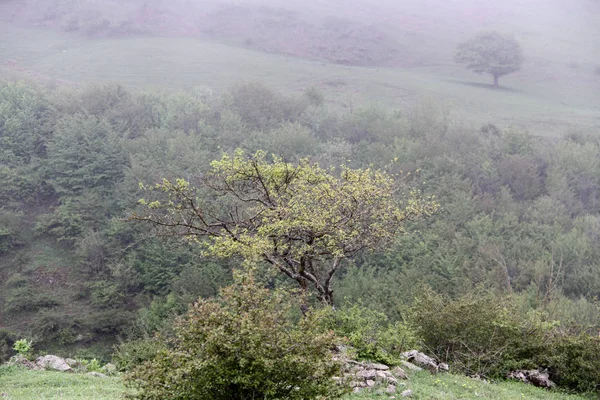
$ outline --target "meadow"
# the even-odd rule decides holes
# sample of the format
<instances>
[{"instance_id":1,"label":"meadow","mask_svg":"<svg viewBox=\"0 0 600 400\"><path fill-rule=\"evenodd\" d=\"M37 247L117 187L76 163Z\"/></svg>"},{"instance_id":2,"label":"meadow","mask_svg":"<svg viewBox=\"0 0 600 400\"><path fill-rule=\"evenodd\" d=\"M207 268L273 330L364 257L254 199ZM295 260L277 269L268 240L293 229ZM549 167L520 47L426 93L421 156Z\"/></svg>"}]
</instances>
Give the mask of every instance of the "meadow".
<instances>
[{"instance_id":1,"label":"meadow","mask_svg":"<svg viewBox=\"0 0 600 400\"><path fill-rule=\"evenodd\" d=\"M502 78L500 90L491 90L489 77L473 74L446 60L403 68L361 67L340 65L261 52L225 43L184 36L138 36L86 38L79 35L41 28L26 28L0 21L0 36L4 39L0 55L0 76L30 77L62 83L116 82L135 88L181 89L199 87L221 92L239 81L259 81L280 92L294 95L313 86L320 87L332 107L353 111L361 107L375 106L405 110L424 100L442 104L455 118L476 126L492 123L500 127L515 126L540 136L560 136L571 133L589 133L600 126L600 78L589 63L580 65L563 61L552 63L538 55L529 59L522 71Z\"/></svg>"},{"instance_id":2,"label":"meadow","mask_svg":"<svg viewBox=\"0 0 600 400\"><path fill-rule=\"evenodd\" d=\"M122 399L125 392L125 388L120 377L99 378L82 374L67 374L58 372L42 371L29 371L20 369L0 367L0 397L7 400L85 400L111 400ZM582 400L586 397L556 393L515 382L490 383L452 374L444 374L432 375L427 372L414 373L411 378L401 390L413 390L413 395L409 398L417 400L452 400L457 399L470 400L479 399L502 400L531 399L536 400ZM348 396L345 400L365 400L383 398L388 398L371 392Z\"/></svg>"}]
</instances>

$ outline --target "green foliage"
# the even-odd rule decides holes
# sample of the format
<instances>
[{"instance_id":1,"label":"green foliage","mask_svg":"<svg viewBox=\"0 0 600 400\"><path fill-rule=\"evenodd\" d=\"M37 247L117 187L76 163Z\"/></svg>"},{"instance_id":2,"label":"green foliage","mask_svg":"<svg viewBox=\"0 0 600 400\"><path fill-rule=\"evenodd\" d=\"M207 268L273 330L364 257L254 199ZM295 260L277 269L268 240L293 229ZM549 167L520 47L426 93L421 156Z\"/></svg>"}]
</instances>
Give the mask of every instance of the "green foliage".
<instances>
[{"instance_id":1,"label":"green foliage","mask_svg":"<svg viewBox=\"0 0 600 400\"><path fill-rule=\"evenodd\" d=\"M558 321L551 321L543 310L527 310L522 297L514 296L502 297L492 294L468 294L454 300L435 294L429 290L425 290L416 300L407 318L423 339L423 344L439 358L452 363L454 369L468 373L501 378L512 370L545 367L549 369L551 377L560 387L581 392L592 392L600 389L600 377L597 373L600 363L597 356L600 345L600 340L584 330L562 328Z\"/></svg>"},{"instance_id":2,"label":"green foliage","mask_svg":"<svg viewBox=\"0 0 600 400\"><path fill-rule=\"evenodd\" d=\"M446 361L452 361L453 368L471 374L480 374L486 376L503 376L511 370L538 367L536 357L548 348L552 335L553 323L545 321L541 315L535 312L525 313L516 298L504 298L491 294L468 294L454 300L436 294L426 289L415 301L408 315L410 323L417 328L417 332L423 339L424 345L437 356Z\"/></svg>"},{"instance_id":3,"label":"green foliage","mask_svg":"<svg viewBox=\"0 0 600 400\"><path fill-rule=\"evenodd\" d=\"M369 309L359 304L349 307L338 310L331 310L327 324L337 335L345 339L350 346L355 350L359 358L384 363L388 365L395 365L400 362L399 353L419 347L419 339L410 327L400 322L392 323L383 313Z\"/></svg>"},{"instance_id":4,"label":"green foliage","mask_svg":"<svg viewBox=\"0 0 600 400\"><path fill-rule=\"evenodd\" d=\"M455 56L455 62L463 64L469 69L479 74L483 73L490 74L494 77L494 86L498 86L498 77L518 71L523 63L523 56L521 47L516 40L508 36L503 35L497 32L486 32L478 35L474 38L463 43L458 46Z\"/></svg>"},{"instance_id":5,"label":"green foliage","mask_svg":"<svg viewBox=\"0 0 600 400\"><path fill-rule=\"evenodd\" d=\"M264 261L295 281L304 289L311 285L321 301L333 304L332 279L344 260L362 251L380 249L402 232L405 221L434 213L439 205L414 190L409 190L399 199L394 196L400 182L386 172L369 168L363 169L340 168L339 172L332 168L326 170L304 158L294 165L276 156L270 163L265 153L260 151L248 158L241 149L232 156L224 155L221 160L211 162L212 170L205 175L201 185L197 189L184 179L166 180L148 189L165 195L154 201L140 200L146 211L143 216L134 215L133 219L152 223L170 234L198 242L205 237L209 239L208 248L212 254L222 257L240 256L248 262Z\"/></svg>"},{"instance_id":6,"label":"green foliage","mask_svg":"<svg viewBox=\"0 0 600 400\"><path fill-rule=\"evenodd\" d=\"M13 346L13 350L17 352L17 354L18 354L26 358L30 357L33 350L33 343L31 340L23 339L19 339L14 342Z\"/></svg>"},{"instance_id":7,"label":"green foliage","mask_svg":"<svg viewBox=\"0 0 600 400\"><path fill-rule=\"evenodd\" d=\"M131 371L135 368L146 362L150 362L156 358L158 354L167 350L165 343L159 336L152 336L150 337L145 337L124 341L115 347L112 359L119 371Z\"/></svg>"},{"instance_id":8,"label":"green foliage","mask_svg":"<svg viewBox=\"0 0 600 400\"><path fill-rule=\"evenodd\" d=\"M79 360L79 361L85 369L86 371L93 372L101 372L102 370L102 365L100 361L95 358L89 360L85 359Z\"/></svg>"},{"instance_id":9,"label":"green foliage","mask_svg":"<svg viewBox=\"0 0 600 400\"><path fill-rule=\"evenodd\" d=\"M170 348L159 353L156 358L137 367L127 378L128 385L138 389L134 398L146 399L179 398L214 399L279 398L298 399L335 398L344 393L344 388L337 385L332 378L340 372L340 364L334 360L331 351L338 340L332 332L324 330L321 323L322 313L312 311L296 324L289 319L289 312L299 304L288 293L280 290L270 291L259 286L251 275L238 273L234 284L222 290L221 298L198 301L175 327L176 334Z\"/></svg>"}]
</instances>

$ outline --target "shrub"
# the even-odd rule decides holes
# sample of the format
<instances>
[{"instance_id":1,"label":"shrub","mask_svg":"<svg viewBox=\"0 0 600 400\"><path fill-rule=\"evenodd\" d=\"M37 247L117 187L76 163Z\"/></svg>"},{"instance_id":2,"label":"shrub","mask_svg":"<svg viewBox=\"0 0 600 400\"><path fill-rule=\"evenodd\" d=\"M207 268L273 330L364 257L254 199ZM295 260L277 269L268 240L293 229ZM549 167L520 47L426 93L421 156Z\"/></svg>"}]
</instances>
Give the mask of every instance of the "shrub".
<instances>
[{"instance_id":1,"label":"shrub","mask_svg":"<svg viewBox=\"0 0 600 400\"><path fill-rule=\"evenodd\" d=\"M390 323L386 315L358 304L352 306L352 307L330 312L327 326L334 330L337 335L346 338L348 344L354 348L359 358L380 362L390 365L395 365L400 362L399 353L418 347L419 340L411 328L400 322Z\"/></svg>"},{"instance_id":2,"label":"shrub","mask_svg":"<svg viewBox=\"0 0 600 400\"><path fill-rule=\"evenodd\" d=\"M4 329L0 329L0 364L3 362L8 361L14 353L13 346L15 341L15 337L14 333Z\"/></svg>"},{"instance_id":3,"label":"shrub","mask_svg":"<svg viewBox=\"0 0 600 400\"><path fill-rule=\"evenodd\" d=\"M584 333L573 335L567 333L556 336L553 341L547 352L540 355L540 363L549 368L553 380L561 387L574 391L596 393L600 392L600 339Z\"/></svg>"},{"instance_id":4,"label":"shrub","mask_svg":"<svg viewBox=\"0 0 600 400\"><path fill-rule=\"evenodd\" d=\"M161 351L156 358L137 367L126 379L128 385L139 389L133 398L144 399L246 399L250 398L273 399L310 399L326 397L333 398L341 396L345 391L343 387L337 385L332 378L340 372L340 363L334 360L331 350L338 341L333 333L323 329L319 312L310 312L296 324L290 319L290 310L300 305L288 293L281 290L272 291L259 287L250 274L237 273L233 285L223 289L219 299L201 300L191 307L186 316L177 323L170 349Z\"/></svg>"},{"instance_id":5,"label":"shrub","mask_svg":"<svg viewBox=\"0 0 600 400\"><path fill-rule=\"evenodd\" d=\"M415 301L408 315L408 319L423 339L425 347L440 359L452 363L455 369L470 374L477 374L485 376L502 377L511 370L538 367L538 356L548 350L551 342L554 325L537 312L522 312L516 299L512 297L502 298L492 294L471 293L454 300L426 289Z\"/></svg>"},{"instance_id":6,"label":"shrub","mask_svg":"<svg viewBox=\"0 0 600 400\"><path fill-rule=\"evenodd\" d=\"M596 391L600 388L600 357L600 339L589 334L581 327L563 328L558 322L549 320L543 312L525 308L524 296L501 297L491 294L468 294L453 300L426 290L415 302L409 314L409 319L423 339L426 346L440 359L451 362L455 369L471 374L477 374L503 378L508 372L519 369L547 368L552 379L562 388L581 392Z\"/></svg>"},{"instance_id":7,"label":"shrub","mask_svg":"<svg viewBox=\"0 0 600 400\"><path fill-rule=\"evenodd\" d=\"M164 342L157 337L146 337L142 338L126 341L115 347L115 351L112 358L119 371L130 371L145 362L153 360L157 355L159 353L166 350Z\"/></svg>"},{"instance_id":8,"label":"shrub","mask_svg":"<svg viewBox=\"0 0 600 400\"><path fill-rule=\"evenodd\" d=\"M24 339L20 339L14 342L13 349L16 353L26 358L28 358L33 350L33 344L31 340Z\"/></svg>"}]
</instances>

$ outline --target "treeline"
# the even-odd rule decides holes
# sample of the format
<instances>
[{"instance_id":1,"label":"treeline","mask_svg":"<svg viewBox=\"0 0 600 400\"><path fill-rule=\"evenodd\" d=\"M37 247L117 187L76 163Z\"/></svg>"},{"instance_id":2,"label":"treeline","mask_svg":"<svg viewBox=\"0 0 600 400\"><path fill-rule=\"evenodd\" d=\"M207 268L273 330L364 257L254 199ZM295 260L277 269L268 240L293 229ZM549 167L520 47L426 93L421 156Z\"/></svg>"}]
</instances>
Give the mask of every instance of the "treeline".
<instances>
[{"instance_id":1,"label":"treeline","mask_svg":"<svg viewBox=\"0 0 600 400\"><path fill-rule=\"evenodd\" d=\"M208 170L211 161L240 147L251 153L260 149L292 162L306 156L323 166L341 165L384 168L394 163L411 186L436 199L443 209L434 216L410 225L411 235L402 236L383 254L362 254L347 267L335 286L338 307L367 307L391 324L405 319L414 298L432 290L448 302L482 291L515 297L525 312L535 309L569 329L591 333L599 328L600 256L600 137L573 133L556 140L535 137L514 128L500 129L490 123L477 129L454 118L449 111L434 102L425 100L412 108L394 111L368 107L348 113L330 110L323 94L315 87L289 98L256 83L242 83L219 95L201 89L182 92L134 92L117 85L78 87L45 87L32 82L0 82L0 324L5 356L14 338L34 337L40 347L74 348L110 344L118 335L143 336L163 327L172 315L181 314L197 297L210 297L231 281L232 260L227 262L202 254L197 247L153 236L146 227L125 221L138 206L140 182L153 184L164 178L191 178Z\"/></svg>"}]
</instances>

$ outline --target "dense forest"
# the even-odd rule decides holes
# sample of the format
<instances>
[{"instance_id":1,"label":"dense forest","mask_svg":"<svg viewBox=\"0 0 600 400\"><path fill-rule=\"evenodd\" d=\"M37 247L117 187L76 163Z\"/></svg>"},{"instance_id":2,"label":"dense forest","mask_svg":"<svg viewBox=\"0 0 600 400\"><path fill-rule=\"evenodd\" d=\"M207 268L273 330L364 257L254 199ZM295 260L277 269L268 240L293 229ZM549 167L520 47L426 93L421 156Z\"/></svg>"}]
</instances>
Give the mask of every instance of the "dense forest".
<instances>
[{"instance_id":1,"label":"dense forest","mask_svg":"<svg viewBox=\"0 0 600 400\"><path fill-rule=\"evenodd\" d=\"M374 107L342 111L330 108L322 91L313 87L296 96L284 96L259 83L241 83L220 94L205 90L173 91L132 91L118 85L77 86L6 80L0 83L0 312L0 357L7 359L16 338L33 338L37 348L109 360L115 344L125 340L143 341L157 331L169 334L174 316L182 314L197 298L210 298L233 280L232 270L241 263L236 257L220 258L204 251L200 245L164 235L130 218L143 210L141 187L180 178L192 181L211 169L211 162L240 149L250 155L262 149L268 160L282 159L294 165L304 158L324 168L341 166L401 171L403 187L434 199L440 208L430 216L411 221L384 251L362 252L347 260L334 283L336 309L346 313L348 323L337 328L351 332L364 325L379 330L365 348L365 356L390 361L385 349L398 344L389 333L402 324L413 327L409 339L462 366L468 372L498 373L502 369L487 359L479 367L448 343L452 335L472 336L471 345L483 345L487 318L510 309L504 323L533 330L517 330L526 350L510 357L515 366L520 362L544 364L532 348L550 346L557 352L546 353L545 366L555 366L557 359L578 363L579 376L570 370L557 378L566 387L579 390L597 390L597 338L600 320L600 138L574 132L559 139L540 138L514 128L500 129L492 124L473 126L433 100L423 100L412 107L390 111ZM280 277L261 273L260 278L271 287L287 287L290 283Z\"/></svg>"}]
</instances>

